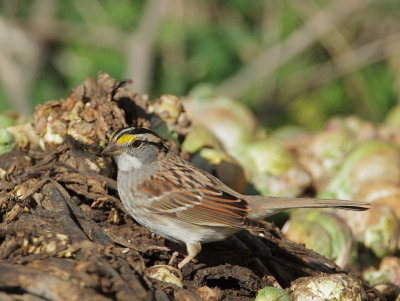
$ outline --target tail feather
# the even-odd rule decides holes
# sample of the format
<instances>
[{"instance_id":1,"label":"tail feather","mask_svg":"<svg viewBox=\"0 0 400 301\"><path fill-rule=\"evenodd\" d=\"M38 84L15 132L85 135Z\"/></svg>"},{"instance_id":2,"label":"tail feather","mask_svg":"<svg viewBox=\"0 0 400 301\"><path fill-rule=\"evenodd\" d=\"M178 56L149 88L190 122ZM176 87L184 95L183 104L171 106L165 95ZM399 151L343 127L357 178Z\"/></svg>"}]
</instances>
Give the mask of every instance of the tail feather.
<instances>
[{"instance_id":1,"label":"tail feather","mask_svg":"<svg viewBox=\"0 0 400 301\"><path fill-rule=\"evenodd\" d=\"M363 202L346 200L334 199L303 198L270 197L262 196L247 196L247 199L250 203L251 211L249 215L249 218L257 220L274 214L281 211L294 208L335 208L348 210L363 211L370 208L370 204Z\"/></svg>"}]
</instances>

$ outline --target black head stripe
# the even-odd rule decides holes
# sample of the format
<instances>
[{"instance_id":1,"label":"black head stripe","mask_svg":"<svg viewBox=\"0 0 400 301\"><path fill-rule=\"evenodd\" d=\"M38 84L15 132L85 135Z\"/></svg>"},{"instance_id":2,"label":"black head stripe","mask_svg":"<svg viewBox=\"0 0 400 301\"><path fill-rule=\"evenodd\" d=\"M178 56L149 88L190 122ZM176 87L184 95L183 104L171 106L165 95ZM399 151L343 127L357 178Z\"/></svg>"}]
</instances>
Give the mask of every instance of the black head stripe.
<instances>
[{"instance_id":1,"label":"black head stripe","mask_svg":"<svg viewBox=\"0 0 400 301\"><path fill-rule=\"evenodd\" d=\"M121 132L125 130L127 128L121 128L116 130L111 134L110 139L110 141L114 139L114 138L118 138L119 137Z\"/></svg>"},{"instance_id":2,"label":"black head stripe","mask_svg":"<svg viewBox=\"0 0 400 301\"><path fill-rule=\"evenodd\" d=\"M155 133L148 129L139 127L135 127L137 128L131 128L131 131L125 133L127 133L133 135L148 134L152 134L158 136Z\"/></svg>"},{"instance_id":3,"label":"black head stripe","mask_svg":"<svg viewBox=\"0 0 400 301\"><path fill-rule=\"evenodd\" d=\"M110 140L116 140L123 135L127 134L135 136L136 135L146 134L150 134L154 135L158 137L155 133L148 129L140 127L129 127L125 128L122 128L117 130L113 132L110 138Z\"/></svg>"}]
</instances>

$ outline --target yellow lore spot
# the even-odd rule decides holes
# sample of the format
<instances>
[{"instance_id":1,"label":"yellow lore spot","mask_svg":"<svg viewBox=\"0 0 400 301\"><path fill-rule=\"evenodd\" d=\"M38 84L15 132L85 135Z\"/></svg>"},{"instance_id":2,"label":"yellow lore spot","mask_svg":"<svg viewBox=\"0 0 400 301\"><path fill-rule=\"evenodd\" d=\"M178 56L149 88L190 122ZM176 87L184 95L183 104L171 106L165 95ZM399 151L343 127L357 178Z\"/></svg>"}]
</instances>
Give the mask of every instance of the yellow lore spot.
<instances>
[{"instance_id":1,"label":"yellow lore spot","mask_svg":"<svg viewBox=\"0 0 400 301\"><path fill-rule=\"evenodd\" d=\"M135 136L129 134L125 134L119 138L118 139L116 142L117 144L121 144L133 142L136 138Z\"/></svg>"}]
</instances>

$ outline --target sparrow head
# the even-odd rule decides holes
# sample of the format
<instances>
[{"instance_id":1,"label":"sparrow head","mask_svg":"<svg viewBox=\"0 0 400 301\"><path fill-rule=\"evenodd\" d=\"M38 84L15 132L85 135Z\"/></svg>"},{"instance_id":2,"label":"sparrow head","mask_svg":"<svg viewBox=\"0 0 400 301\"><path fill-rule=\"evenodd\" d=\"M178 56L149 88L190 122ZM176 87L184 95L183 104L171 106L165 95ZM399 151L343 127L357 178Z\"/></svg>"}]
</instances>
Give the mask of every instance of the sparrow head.
<instances>
[{"instance_id":1,"label":"sparrow head","mask_svg":"<svg viewBox=\"0 0 400 301\"><path fill-rule=\"evenodd\" d=\"M139 127L130 127L116 130L111 136L109 143L106 148L102 151L101 155L109 155L114 157L120 170L129 170L141 168L144 165L156 162L159 155L166 147L161 138L153 132L151 130Z\"/></svg>"}]
</instances>

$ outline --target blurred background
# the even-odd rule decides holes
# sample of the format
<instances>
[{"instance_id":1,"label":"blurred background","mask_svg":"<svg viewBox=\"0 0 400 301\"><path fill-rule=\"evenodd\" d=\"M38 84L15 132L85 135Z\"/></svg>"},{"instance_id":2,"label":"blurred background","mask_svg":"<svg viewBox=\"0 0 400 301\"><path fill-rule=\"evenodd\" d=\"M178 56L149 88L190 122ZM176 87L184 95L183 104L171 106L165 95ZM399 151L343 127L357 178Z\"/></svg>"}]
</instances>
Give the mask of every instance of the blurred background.
<instances>
[{"instance_id":1,"label":"blurred background","mask_svg":"<svg viewBox=\"0 0 400 301\"><path fill-rule=\"evenodd\" d=\"M117 0L0 0L0 110L11 109L30 115L35 105L51 99L66 98L71 88L82 82L88 76L95 76L100 69L117 79L132 78L134 82L132 89L155 98L163 94L187 95L205 84L217 95L228 96L246 104L255 114L261 125L275 128L287 123L296 124L310 130L322 128L330 116L353 114L374 122L380 122L398 101L400 82L400 2L393 0L308 0L277 1L245 0L218 1L172 0Z\"/></svg>"}]
</instances>

